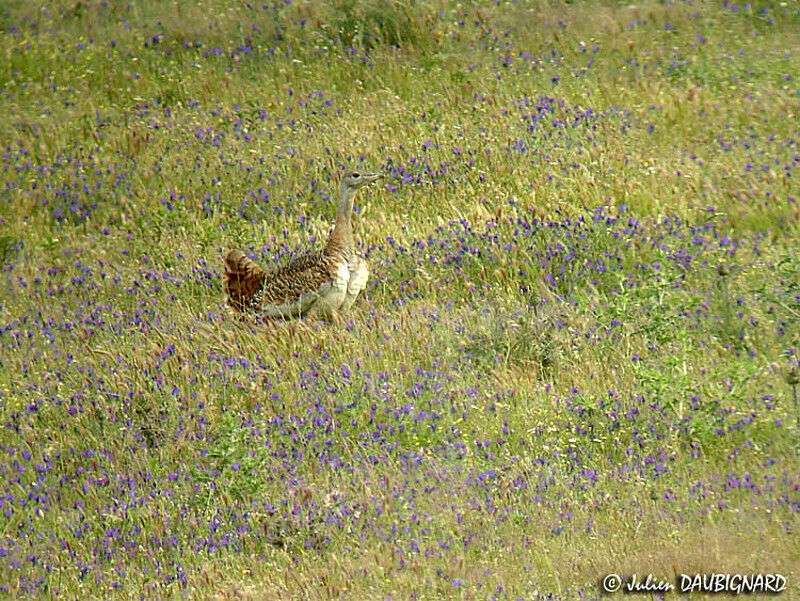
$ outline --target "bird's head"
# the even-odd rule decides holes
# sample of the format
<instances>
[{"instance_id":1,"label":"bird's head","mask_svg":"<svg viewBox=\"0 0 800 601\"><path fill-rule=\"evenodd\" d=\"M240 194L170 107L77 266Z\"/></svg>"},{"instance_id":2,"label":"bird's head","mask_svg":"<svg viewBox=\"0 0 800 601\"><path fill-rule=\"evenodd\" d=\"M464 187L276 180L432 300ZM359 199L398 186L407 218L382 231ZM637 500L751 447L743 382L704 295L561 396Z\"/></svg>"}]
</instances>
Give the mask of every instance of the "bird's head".
<instances>
[{"instance_id":1,"label":"bird's head","mask_svg":"<svg viewBox=\"0 0 800 601\"><path fill-rule=\"evenodd\" d=\"M383 174L379 173L374 173L362 172L357 170L353 170L346 173L342 180L342 188L347 189L356 190L383 177Z\"/></svg>"}]
</instances>

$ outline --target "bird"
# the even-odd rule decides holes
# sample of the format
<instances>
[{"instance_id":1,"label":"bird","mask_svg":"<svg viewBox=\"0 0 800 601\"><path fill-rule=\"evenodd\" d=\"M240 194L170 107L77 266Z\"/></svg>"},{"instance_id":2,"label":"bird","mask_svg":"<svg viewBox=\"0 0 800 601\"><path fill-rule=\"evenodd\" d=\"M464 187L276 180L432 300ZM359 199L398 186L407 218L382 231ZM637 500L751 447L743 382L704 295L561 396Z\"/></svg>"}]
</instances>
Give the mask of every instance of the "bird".
<instances>
[{"instance_id":1,"label":"bird","mask_svg":"<svg viewBox=\"0 0 800 601\"><path fill-rule=\"evenodd\" d=\"M236 312L256 317L276 319L289 319L315 314L327 319L338 320L340 315L349 311L361 291L365 288L369 275L369 263L355 251L351 220L355 194L361 188L382 178L382 173L351 171L342 176L335 226L323 250L301 256L274 270L266 271L240 250L230 250L225 259L225 275L224 288L229 306Z\"/></svg>"}]
</instances>

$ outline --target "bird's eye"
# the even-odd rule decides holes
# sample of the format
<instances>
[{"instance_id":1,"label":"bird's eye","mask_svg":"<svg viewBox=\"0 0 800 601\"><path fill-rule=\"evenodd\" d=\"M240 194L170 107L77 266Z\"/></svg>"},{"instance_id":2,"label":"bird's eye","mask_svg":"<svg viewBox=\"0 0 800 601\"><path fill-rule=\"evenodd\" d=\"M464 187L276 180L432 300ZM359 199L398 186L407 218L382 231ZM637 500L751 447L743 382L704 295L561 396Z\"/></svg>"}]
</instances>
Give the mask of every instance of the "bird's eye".
<instances>
[{"instance_id":1,"label":"bird's eye","mask_svg":"<svg viewBox=\"0 0 800 601\"><path fill-rule=\"evenodd\" d=\"M360 177L360 174L356 172L353 172L351 175L352 178L357 179Z\"/></svg>"}]
</instances>

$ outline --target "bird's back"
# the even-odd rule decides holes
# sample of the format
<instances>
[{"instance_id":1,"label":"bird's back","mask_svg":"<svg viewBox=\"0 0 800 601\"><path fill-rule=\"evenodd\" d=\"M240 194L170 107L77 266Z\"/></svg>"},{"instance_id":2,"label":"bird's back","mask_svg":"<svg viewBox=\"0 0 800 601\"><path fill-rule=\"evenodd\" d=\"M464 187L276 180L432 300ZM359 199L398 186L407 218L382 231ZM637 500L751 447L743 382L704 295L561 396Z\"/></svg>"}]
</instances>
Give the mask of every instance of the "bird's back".
<instances>
[{"instance_id":1,"label":"bird's back","mask_svg":"<svg viewBox=\"0 0 800 601\"><path fill-rule=\"evenodd\" d=\"M336 310L341 303L337 296L344 294L349 278L346 260L337 253L322 251L301 256L272 272L265 272L242 252L235 249L229 253L226 259L227 266L225 288L229 303L236 311L251 312L268 317L286 317L303 315L321 299Z\"/></svg>"}]
</instances>

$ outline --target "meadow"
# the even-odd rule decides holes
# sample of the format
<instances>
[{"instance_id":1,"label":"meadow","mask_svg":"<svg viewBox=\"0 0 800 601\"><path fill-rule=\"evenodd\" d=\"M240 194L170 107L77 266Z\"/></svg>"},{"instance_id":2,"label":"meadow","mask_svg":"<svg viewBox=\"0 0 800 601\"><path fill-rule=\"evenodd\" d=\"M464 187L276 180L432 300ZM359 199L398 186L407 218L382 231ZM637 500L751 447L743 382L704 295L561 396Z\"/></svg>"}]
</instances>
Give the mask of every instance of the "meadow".
<instances>
[{"instance_id":1,"label":"meadow","mask_svg":"<svg viewBox=\"0 0 800 601\"><path fill-rule=\"evenodd\" d=\"M780 573L788 579L784 599L800 597L800 355L800 3L767 1L507 2L380 0L229 2L7 0L0 10L0 598L187 599L583 600L605 598L600 583L606 573L652 575L673 582L682 573ZM355 234L373 277L344 323L238 320L224 304L222 257L238 247L267 267L322 245L332 226L338 180L349 167L384 172L384 182L362 190L356 200ZM681 594L637 594L641 599L728 599L729 595Z\"/></svg>"}]
</instances>

